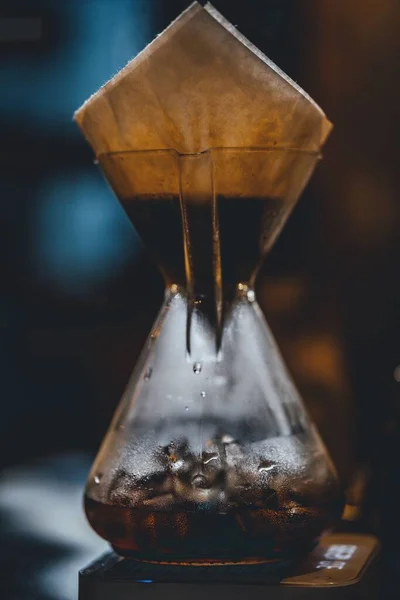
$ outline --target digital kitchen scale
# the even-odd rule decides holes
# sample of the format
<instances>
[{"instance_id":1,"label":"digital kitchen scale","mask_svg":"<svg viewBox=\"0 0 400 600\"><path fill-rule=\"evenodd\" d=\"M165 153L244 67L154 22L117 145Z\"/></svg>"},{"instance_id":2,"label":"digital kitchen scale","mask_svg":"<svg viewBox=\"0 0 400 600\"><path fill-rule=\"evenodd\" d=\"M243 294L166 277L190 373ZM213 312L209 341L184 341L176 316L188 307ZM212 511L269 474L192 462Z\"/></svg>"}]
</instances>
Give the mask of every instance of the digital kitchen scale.
<instances>
[{"instance_id":1,"label":"digital kitchen scale","mask_svg":"<svg viewBox=\"0 0 400 600\"><path fill-rule=\"evenodd\" d=\"M379 589L378 557L379 543L374 536L348 533L336 533L322 537L319 545L303 560L293 567L289 575L281 576L271 569L271 563L244 565L212 566L197 566L154 564L123 558L112 552L106 554L81 571L79 577L79 600L176 600L180 599L201 600L220 600L225 597L231 600L290 600L307 599L373 600L378 597Z\"/></svg>"}]
</instances>

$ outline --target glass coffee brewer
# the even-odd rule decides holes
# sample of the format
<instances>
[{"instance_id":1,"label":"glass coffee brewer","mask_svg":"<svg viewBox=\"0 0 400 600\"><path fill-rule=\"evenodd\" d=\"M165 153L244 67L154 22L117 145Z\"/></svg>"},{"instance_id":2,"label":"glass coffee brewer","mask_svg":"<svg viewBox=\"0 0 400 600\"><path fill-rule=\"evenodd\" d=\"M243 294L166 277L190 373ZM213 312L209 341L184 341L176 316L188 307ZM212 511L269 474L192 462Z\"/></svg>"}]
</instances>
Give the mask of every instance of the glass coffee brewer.
<instances>
[{"instance_id":1,"label":"glass coffee brewer","mask_svg":"<svg viewBox=\"0 0 400 600\"><path fill-rule=\"evenodd\" d=\"M277 236L318 159L317 153L275 149L213 149L196 155L181 155L173 151L113 153L98 157L102 169L137 230L159 264L166 280L166 298L88 479L85 499L86 513L93 528L121 554L149 560L198 561L222 561L283 558L309 550L324 530L332 525L340 512L337 475L284 365L255 297L254 280L261 260Z\"/></svg>"},{"instance_id":2,"label":"glass coffee brewer","mask_svg":"<svg viewBox=\"0 0 400 600\"><path fill-rule=\"evenodd\" d=\"M77 120L94 149L103 173L164 275L166 287L165 300L90 473L85 494L85 509L90 524L119 554L146 561L193 564L219 564L282 561L309 551L340 516L341 502L336 471L288 373L256 300L254 282L262 260L273 244L316 165L323 136L310 125L311 114L320 125L323 114L297 87L274 68L272 72L270 115L275 114L284 98L293 100L290 112L285 104L281 120L274 117L269 137L258 137L252 124L220 139L242 142L250 130L256 143L214 144L222 113L215 108L221 99L218 93L207 106L207 136L182 135L173 139L182 114L186 119L194 93L185 94L186 77L182 77L177 98L186 105L166 105L157 115L157 125L146 124L150 103L141 112L138 128L131 114L148 82L154 87L170 83L171 73L159 68L160 44L165 32L156 40L153 55L139 56L134 70L127 70L84 106ZM171 26L163 52L179 37L179 69L183 42L187 49L184 60L194 57L191 69L199 81L211 72L204 68L205 47L225 35L219 61L210 61L210 69L222 67L221 78L229 71L221 64L232 59L228 44L245 45L236 32L225 31L221 15L212 17L195 4L184 14L185 21ZM255 95L251 113L236 106L235 123L244 122L258 112ZM158 149L150 146L169 110ZM202 50L202 61L194 48L197 34ZM303 104L306 117L299 119L293 117ZM130 80L120 104L117 93ZM206 87L210 98L215 72ZM190 118L193 128L205 120ZM134 88L131 76L143 77ZM134 101L128 103L126 93L135 94ZM93 105L103 113L93 117ZM156 109L164 96L158 91ZM93 135L93 128L103 129L100 135ZM124 110L123 125L117 111ZM260 52L253 58L260 63Z\"/></svg>"}]
</instances>

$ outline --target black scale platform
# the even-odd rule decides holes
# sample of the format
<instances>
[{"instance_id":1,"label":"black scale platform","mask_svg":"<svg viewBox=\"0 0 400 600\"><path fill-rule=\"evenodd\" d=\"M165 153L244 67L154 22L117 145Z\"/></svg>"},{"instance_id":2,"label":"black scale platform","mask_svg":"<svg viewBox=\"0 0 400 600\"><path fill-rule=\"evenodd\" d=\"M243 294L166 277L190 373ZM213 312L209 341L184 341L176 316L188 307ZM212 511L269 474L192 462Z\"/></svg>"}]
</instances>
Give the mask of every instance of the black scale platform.
<instances>
[{"instance_id":1,"label":"black scale platform","mask_svg":"<svg viewBox=\"0 0 400 600\"><path fill-rule=\"evenodd\" d=\"M323 538L317 548L296 566L282 565L278 572L267 563L248 565L243 564L222 566L189 566L153 564L121 558L112 552L106 554L81 571L79 577L79 600L178 600L187 598L191 600L275 600L323 600L327 599L354 600L374 600L379 597L379 583L378 564L379 542L372 536L353 534L332 534Z\"/></svg>"}]
</instances>

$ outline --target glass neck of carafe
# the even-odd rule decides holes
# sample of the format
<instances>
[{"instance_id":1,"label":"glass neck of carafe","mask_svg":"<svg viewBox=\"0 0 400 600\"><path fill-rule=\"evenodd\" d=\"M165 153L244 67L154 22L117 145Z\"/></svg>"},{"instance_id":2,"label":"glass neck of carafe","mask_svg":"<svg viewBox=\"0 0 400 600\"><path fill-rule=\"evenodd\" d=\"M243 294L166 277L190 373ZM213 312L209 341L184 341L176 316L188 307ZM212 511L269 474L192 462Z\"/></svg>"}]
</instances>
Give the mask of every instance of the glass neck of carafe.
<instances>
[{"instance_id":1,"label":"glass neck of carafe","mask_svg":"<svg viewBox=\"0 0 400 600\"><path fill-rule=\"evenodd\" d=\"M217 350L220 345L226 318L237 300L255 300L253 287L255 275L262 260L275 241L313 170L319 155L311 151L275 148L215 148L196 154L180 154L172 150L139 151L110 153L99 157L99 164L137 231L163 272L168 288L179 290L187 305L188 352L191 348L190 339L194 320L213 332Z\"/></svg>"}]
</instances>

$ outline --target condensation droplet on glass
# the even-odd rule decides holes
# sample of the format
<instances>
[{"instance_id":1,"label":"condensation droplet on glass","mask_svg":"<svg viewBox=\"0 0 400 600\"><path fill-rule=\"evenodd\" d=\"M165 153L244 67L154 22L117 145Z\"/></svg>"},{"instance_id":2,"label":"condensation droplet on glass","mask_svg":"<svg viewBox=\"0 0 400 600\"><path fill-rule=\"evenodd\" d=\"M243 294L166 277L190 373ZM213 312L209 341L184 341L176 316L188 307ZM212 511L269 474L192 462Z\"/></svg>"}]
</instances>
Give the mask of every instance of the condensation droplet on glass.
<instances>
[{"instance_id":1,"label":"condensation droplet on glass","mask_svg":"<svg viewBox=\"0 0 400 600\"><path fill-rule=\"evenodd\" d=\"M201 391L200 394L202 398L205 398L206 396L206 392L205 391Z\"/></svg>"},{"instance_id":2,"label":"condensation droplet on glass","mask_svg":"<svg viewBox=\"0 0 400 600\"><path fill-rule=\"evenodd\" d=\"M189 407L187 406L185 406L185 411L188 411L189 409Z\"/></svg>"},{"instance_id":3,"label":"condensation droplet on glass","mask_svg":"<svg viewBox=\"0 0 400 600\"><path fill-rule=\"evenodd\" d=\"M98 474L94 476L94 481L97 485L100 484L101 478L102 478L102 474Z\"/></svg>"},{"instance_id":4,"label":"condensation droplet on glass","mask_svg":"<svg viewBox=\"0 0 400 600\"><path fill-rule=\"evenodd\" d=\"M203 459L203 464L206 465L213 461L217 460L218 458L218 454L216 453L208 453L210 454L206 454Z\"/></svg>"},{"instance_id":5,"label":"condensation droplet on glass","mask_svg":"<svg viewBox=\"0 0 400 600\"><path fill-rule=\"evenodd\" d=\"M202 370L202 364L199 362L195 362L193 366L193 372L196 374L200 374Z\"/></svg>"},{"instance_id":6,"label":"condensation droplet on glass","mask_svg":"<svg viewBox=\"0 0 400 600\"><path fill-rule=\"evenodd\" d=\"M174 473L178 473L182 468L184 465L184 461L181 459L177 459L176 461L172 462L170 462L170 472Z\"/></svg>"},{"instance_id":7,"label":"condensation droplet on glass","mask_svg":"<svg viewBox=\"0 0 400 600\"><path fill-rule=\"evenodd\" d=\"M150 368L148 368L145 373L144 377L145 381L151 380L150 379L152 375L152 369Z\"/></svg>"},{"instance_id":8,"label":"condensation droplet on glass","mask_svg":"<svg viewBox=\"0 0 400 600\"><path fill-rule=\"evenodd\" d=\"M151 338L153 341L157 339L160 333L160 326L158 325L154 327L151 333Z\"/></svg>"},{"instance_id":9,"label":"condensation droplet on glass","mask_svg":"<svg viewBox=\"0 0 400 600\"><path fill-rule=\"evenodd\" d=\"M203 489L208 487L208 483L206 478L204 475L200 474L196 474L192 479L191 483L194 487Z\"/></svg>"},{"instance_id":10,"label":"condensation droplet on glass","mask_svg":"<svg viewBox=\"0 0 400 600\"><path fill-rule=\"evenodd\" d=\"M272 463L269 461L261 461L258 468L258 471L262 473L269 472L273 471L276 467L276 464Z\"/></svg>"},{"instance_id":11,"label":"condensation droplet on glass","mask_svg":"<svg viewBox=\"0 0 400 600\"><path fill-rule=\"evenodd\" d=\"M249 302L254 302L255 298L255 292L253 290L249 290L247 293L247 298Z\"/></svg>"}]
</instances>

